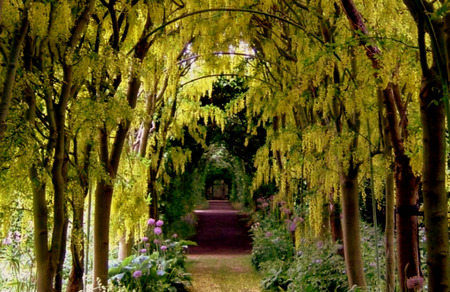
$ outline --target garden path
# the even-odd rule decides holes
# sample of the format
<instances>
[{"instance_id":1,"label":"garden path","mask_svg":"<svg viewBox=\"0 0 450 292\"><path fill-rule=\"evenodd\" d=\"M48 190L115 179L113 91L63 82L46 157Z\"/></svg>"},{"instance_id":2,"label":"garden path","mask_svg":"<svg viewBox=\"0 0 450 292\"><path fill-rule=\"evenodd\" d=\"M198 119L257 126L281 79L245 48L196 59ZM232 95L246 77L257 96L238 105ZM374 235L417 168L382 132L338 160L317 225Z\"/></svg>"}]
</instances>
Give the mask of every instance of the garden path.
<instances>
[{"instance_id":1,"label":"garden path","mask_svg":"<svg viewBox=\"0 0 450 292\"><path fill-rule=\"evenodd\" d=\"M198 217L197 235L193 240L197 242L198 246L189 248L188 265L188 271L193 275L193 288L189 291L196 292L258 292L261 278L261 275L252 268L250 261L251 241L246 223L243 217L237 210L233 209L230 203L224 200L210 200L208 209L195 211Z\"/></svg>"},{"instance_id":2,"label":"garden path","mask_svg":"<svg viewBox=\"0 0 450 292\"><path fill-rule=\"evenodd\" d=\"M199 246L190 248L189 254L249 254L251 251L251 240L244 216L239 214L231 205L227 200L209 200L209 209L203 210L194 210L198 218L197 233L194 240Z\"/></svg>"}]
</instances>

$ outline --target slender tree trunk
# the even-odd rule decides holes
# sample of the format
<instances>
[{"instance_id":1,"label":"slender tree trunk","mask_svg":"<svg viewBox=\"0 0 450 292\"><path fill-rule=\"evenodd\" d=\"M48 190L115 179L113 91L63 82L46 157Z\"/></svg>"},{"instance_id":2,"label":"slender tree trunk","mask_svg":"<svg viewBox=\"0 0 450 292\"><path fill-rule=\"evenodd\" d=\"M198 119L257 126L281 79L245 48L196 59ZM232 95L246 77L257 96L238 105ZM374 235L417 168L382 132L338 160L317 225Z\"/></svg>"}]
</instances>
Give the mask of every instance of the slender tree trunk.
<instances>
[{"instance_id":1,"label":"slender tree trunk","mask_svg":"<svg viewBox=\"0 0 450 292\"><path fill-rule=\"evenodd\" d=\"M335 201L334 196L334 190L330 193L329 198L329 200L330 228L332 239L335 242L342 243L343 237L342 231L341 216L341 207L338 201Z\"/></svg>"},{"instance_id":2,"label":"slender tree trunk","mask_svg":"<svg viewBox=\"0 0 450 292\"><path fill-rule=\"evenodd\" d=\"M386 208L386 215L385 238L385 243L386 265L386 292L395 292L395 236L395 205L394 182L394 173L388 169L385 179L385 186Z\"/></svg>"},{"instance_id":3,"label":"slender tree trunk","mask_svg":"<svg viewBox=\"0 0 450 292\"><path fill-rule=\"evenodd\" d=\"M418 208L418 190L420 180L413 174L409 164L409 158L405 155L395 157L395 177L397 193L396 200L397 212L396 216L397 228L397 266L400 284L402 291L408 291L406 284L406 279L417 275L421 275L420 268L418 238L418 219L415 213Z\"/></svg>"},{"instance_id":4,"label":"slender tree trunk","mask_svg":"<svg viewBox=\"0 0 450 292\"><path fill-rule=\"evenodd\" d=\"M342 202L343 216L342 220L343 230L344 252L347 274L350 288L356 285L358 287L365 288L366 284L363 267L361 247L360 230L358 179L358 167L351 168L346 175L343 169L340 170L340 182L342 198Z\"/></svg>"},{"instance_id":5,"label":"slender tree trunk","mask_svg":"<svg viewBox=\"0 0 450 292\"><path fill-rule=\"evenodd\" d=\"M103 180L97 183L97 187L95 195L94 222L94 269L93 273L94 283L94 289L107 285L108 264L109 242L109 226L113 189L113 182L116 177L124 144L131 124L131 120L125 118L118 126L112 148L111 155L108 154L108 136L105 130L100 130L100 159L109 175L112 182L107 182ZM128 104L132 110L136 107L138 92L141 85L140 77L135 71L136 68L132 67L128 84L127 97ZM151 45L144 40L140 41L135 53L135 57L142 61ZM142 37L144 36L150 25L151 21L149 16Z\"/></svg>"},{"instance_id":6,"label":"slender tree trunk","mask_svg":"<svg viewBox=\"0 0 450 292\"><path fill-rule=\"evenodd\" d=\"M386 272L386 292L395 292L395 214L395 202L393 162L391 135L389 129L387 117L383 113L384 96L382 90L378 90L379 119L380 123L380 133L382 133L383 145L383 154L386 161L386 166L387 172L385 176L385 205L386 211L385 242Z\"/></svg>"},{"instance_id":7,"label":"slender tree trunk","mask_svg":"<svg viewBox=\"0 0 450 292\"><path fill-rule=\"evenodd\" d=\"M71 237L71 243L70 247L72 256L72 266L67 287L67 292L78 292L83 290L84 260L84 233L83 229L84 215L84 196L83 201L74 203L73 212L73 219Z\"/></svg>"},{"instance_id":8,"label":"slender tree trunk","mask_svg":"<svg viewBox=\"0 0 450 292\"><path fill-rule=\"evenodd\" d=\"M402 136L397 116L396 100L401 100L393 84L388 84L388 88L384 90L383 95L386 109L387 123L394 152L394 161L395 183L397 192L396 199L397 253L397 267L401 290L407 291L406 279L417 275L421 275L419 254L418 237L418 218L416 212L418 208L419 197L418 193L420 178L415 175L412 170L410 160L406 153Z\"/></svg>"},{"instance_id":9,"label":"slender tree trunk","mask_svg":"<svg viewBox=\"0 0 450 292\"><path fill-rule=\"evenodd\" d=\"M149 208L149 218L153 218L156 220L160 219L159 218L158 201L158 195L156 189L154 185L156 180L156 171L151 167L150 166L149 172L150 172L148 180L148 184L147 189L149 193L151 196L151 200Z\"/></svg>"},{"instance_id":10,"label":"slender tree trunk","mask_svg":"<svg viewBox=\"0 0 450 292\"><path fill-rule=\"evenodd\" d=\"M121 237L119 241L119 245L118 260L123 260L129 256L131 255L134 239L133 233L132 232L128 233L126 230Z\"/></svg>"},{"instance_id":11,"label":"slender tree trunk","mask_svg":"<svg viewBox=\"0 0 450 292\"><path fill-rule=\"evenodd\" d=\"M58 260L58 264L56 269L55 278L55 286L54 291L60 292L62 291L63 283L63 277L64 261L66 254L66 248L65 248L67 241L67 236L69 221L67 217L66 217L63 224L63 231L61 241L62 249L61 247L60 252Z\"/></svg>"},{"instance_id":12,"label":"slender tree trunk","mask_svg":"<svg viewBox=\"0 0 450 292\"><path fill-rule=\"evenodd\" d=\"M445 129L445 120L444 107L442 101L442 95L438 89L442 86L436 82L436 76L431 69L429 75L424 77L420 97L421 120L423 127L423 145L424 149L423 153L423 192L425 223L427 242L426 246L427 254L428 284L429 291L450 291L450 285L449 280L450 276L448 222L448 200L445 185L445 152L446 148Z\"/></svg>"},{"instance_id":13,"label":"slender tree trunk","mask_svg":"<svg viewBox=\"0 0 450 292\"><path fill-rule=\"evenodd\" d=\"M0 109L0 141L2 140L6 130L6 121L9 110L16 73L18 64L18 60L29 26L29 22L27 12L25 11L22 22L21 27L14 39L14 43L11 49L9 58L8 63L8 67L4 81L2 94L1 98ZM2 5L3 7L3 0Z\"/></svg>"},{"instance_id":14,"label":"slender tree trunk","mask_svg":"<svg viewBox=\"0 0 450 292\"><path fill-rule=\"evenodd\" d=\"M34 247L36 262L37 274L36 285L37 291L42 292L52 291L53 285L53 278L54 272L51 268L48 247L48 226L47 228L48 212L46 198L46 187L45 183L40 182L38 171L35 165L30 167L29 174L32 187L33 195L34 235Z\"/></svg>"},{"instance_id":15,"label":"slender tree trunk","mask_svg":"<svg viewBox=\"0 0 450 292\"><path fill-rule=\"evenodd\" d=\"M101 285L106 286L107 282L109 249L109 234L110 218L111 206L113 191L113 186L101 180L97 185L95 196L94 219L94 268L93 272L94 278L94 287L98 287Z\"/></svg>"}]
</instances>

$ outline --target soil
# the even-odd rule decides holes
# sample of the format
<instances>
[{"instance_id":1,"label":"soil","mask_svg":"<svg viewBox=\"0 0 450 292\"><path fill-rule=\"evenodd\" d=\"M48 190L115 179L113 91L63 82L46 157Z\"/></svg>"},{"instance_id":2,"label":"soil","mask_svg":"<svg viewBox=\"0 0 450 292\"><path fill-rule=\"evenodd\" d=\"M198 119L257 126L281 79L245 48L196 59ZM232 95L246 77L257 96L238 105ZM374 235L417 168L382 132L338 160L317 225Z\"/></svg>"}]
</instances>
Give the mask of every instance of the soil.
<instances>
[{"instance_id":1,"label":"soil","mask_svg":"<svg viewBox=\"0 0 450 292\"><path fill-rule=\"evenodd\" d=\"M192 255L215 254L213 255L249 254L251 251L251 239L249 235L249 230L246 224L247 222L246 217L233 208L227 200L209 200L209 209L203 210L196 210L195 212L198 217L197 234L192 240L196 242L198 246L189 248L189 254Z\"/></svg>"}]
</instances>

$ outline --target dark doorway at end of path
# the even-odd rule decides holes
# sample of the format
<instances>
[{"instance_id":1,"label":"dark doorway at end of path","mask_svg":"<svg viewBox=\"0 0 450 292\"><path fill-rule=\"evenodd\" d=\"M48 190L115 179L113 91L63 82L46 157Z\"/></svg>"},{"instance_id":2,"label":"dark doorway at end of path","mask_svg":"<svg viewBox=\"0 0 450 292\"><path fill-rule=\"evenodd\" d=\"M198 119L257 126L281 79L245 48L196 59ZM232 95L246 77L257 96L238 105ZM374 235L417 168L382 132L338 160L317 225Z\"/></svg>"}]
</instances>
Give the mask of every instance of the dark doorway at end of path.
<instances>
[{"instance_id":1,"label":"dark doorway at end of path","mask_svg":"<svg viewBox=\"0 0 450 292\"><path fill-rule=\"evenodd\" d=\"M246 216L241 214L231 206L228 200L209 200L209 208L205 210L195 210L198 218L197 234L193 239L199 246L189 248L189 254L249 254L251 251L251 240Z\"/></svg>"}]
</instances>

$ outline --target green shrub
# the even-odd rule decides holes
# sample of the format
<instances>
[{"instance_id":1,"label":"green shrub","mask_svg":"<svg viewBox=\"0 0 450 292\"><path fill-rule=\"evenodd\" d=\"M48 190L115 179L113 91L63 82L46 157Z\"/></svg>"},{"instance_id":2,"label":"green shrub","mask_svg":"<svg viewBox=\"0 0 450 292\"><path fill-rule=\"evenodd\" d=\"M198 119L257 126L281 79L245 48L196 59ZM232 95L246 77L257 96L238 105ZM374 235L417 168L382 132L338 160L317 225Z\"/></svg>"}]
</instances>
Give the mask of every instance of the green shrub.
<instances>
[{"instance_id":1,"label":"green shrub","mask_svg":"<svg viewBox=\"0 0 450 292\"><path fill-rule=\"evenodd\" d=\"M118 288L124 288L128 291L153 291L157 292L176 291L187 291L185 287L190 286L191 276L185 271L185 249L190 245L195 245L193 241L178 240L175 235L170 239L164 239L161 226L164 225L162 221L155 222L152 218L150 220L148 233L137 246L137 253L128 257L121 262L111 263L108 275L113 285ZM158 225L155 228L154 224Z\"/></svg>"},{"instance_id":2,"label":"green shrub","mask_svg":"<svg viewBox=\"0 0 450 292\"><path fill-rule=\"evenodd\" d=\"M343 257L337 254L338 245L331 243L324 243L320 241L316 243L303 244L302 249L298 251L287 272L290 283L288 287L288 291L347 291L349 290L345 268L345 263Z\"/></svg>"},{"instance_id":3,"label":"green shrub","mask_svg":"<svg viewBox=\"0 0 450 292\"><path fill-rule=\"evenodd\" d=\"M292 257L294 253L293 241L285 225L275 219L272 215L268 215L263 219L253 225L251 230L253 239L252 256L251 260L254 267L259 270L266 262L280 260L285 261L289 261Z\"/></svg>"}]
</instances>

